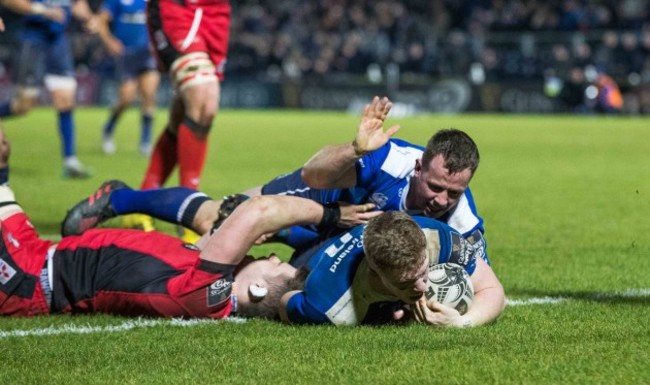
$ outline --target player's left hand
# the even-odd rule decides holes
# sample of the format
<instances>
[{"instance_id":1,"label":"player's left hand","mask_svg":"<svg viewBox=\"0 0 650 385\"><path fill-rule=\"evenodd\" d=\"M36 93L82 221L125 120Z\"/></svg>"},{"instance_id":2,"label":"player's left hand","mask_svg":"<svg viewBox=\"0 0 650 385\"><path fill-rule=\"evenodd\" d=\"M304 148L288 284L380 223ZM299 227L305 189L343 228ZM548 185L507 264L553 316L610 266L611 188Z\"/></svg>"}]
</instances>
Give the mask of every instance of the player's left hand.
<instances>
[{"instance_id":1,"label":"player's left hand","mask_svg":"<svg viewBox=\"0 0 650 385\"><path fill-rule=\"evenodd\" d=\"M348 228L367 223L371 219L381 214L384 211L378 210L373 210L376 204L370 203L359 205L354 205L343 202L338 202L341 214L338 224L339 227L344 228Z\"/></svg>"},{"instance_id":2,"label":"player's left hand","mask_svg":"<svg viewBox=\"0 0 650 385\"><path fill-rule=\"evenodd\" d=\"M461 314L455 309L449 306L440 303L434 300L427 301L424 295L420 300L411 306L415 320L418 322L439 327L450 327L448 326L462 327L463 323Z\"/></svg>"}]
</instances>

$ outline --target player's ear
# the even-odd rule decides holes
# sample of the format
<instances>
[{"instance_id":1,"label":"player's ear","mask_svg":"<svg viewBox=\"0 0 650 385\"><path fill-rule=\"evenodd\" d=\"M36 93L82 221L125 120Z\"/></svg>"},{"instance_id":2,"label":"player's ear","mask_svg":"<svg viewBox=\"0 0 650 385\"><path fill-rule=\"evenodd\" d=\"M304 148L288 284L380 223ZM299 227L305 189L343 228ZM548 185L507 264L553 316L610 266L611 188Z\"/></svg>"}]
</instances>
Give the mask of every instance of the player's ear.
<instances>
[{"instance_id":1,"label":"player's ear","mask_svg":"<svg viewBox=\"0 0 650 385\"><path fill-rule=\"evenodd\" d=\"M414 170L416 176L420 174L422 169L422 159L418 159L415 161L415 165Z\"/></svg>"},{"instance_id":2,"label":"player's ear","mask_svg":"<svg viewBox=\"0 0 650 385\"><path fill-rule=\"evenodd\" d=\"M253 302L258 302L264 299L268 293L268 289L258 284L251 284L250 286L249 284L248 292L250 297Z\"/></svg>"}]
</instances>

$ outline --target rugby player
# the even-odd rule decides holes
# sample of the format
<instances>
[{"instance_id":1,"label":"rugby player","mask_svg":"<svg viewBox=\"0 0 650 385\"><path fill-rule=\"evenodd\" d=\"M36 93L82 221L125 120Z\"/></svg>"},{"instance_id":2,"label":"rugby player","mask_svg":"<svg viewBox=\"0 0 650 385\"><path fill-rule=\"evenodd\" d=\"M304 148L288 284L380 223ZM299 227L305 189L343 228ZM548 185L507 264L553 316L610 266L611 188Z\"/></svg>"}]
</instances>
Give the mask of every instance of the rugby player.
<instances>
[{"instance_id":1,"label":"rugby player","mask_svg":"<svg viewBox=\"0 0 650 385\"><path fill-rule=\"evenodd\" d=\"M63 176L67 178L87 178L92 174L80 161L76 155L75 124L73 115L77 82L74 76L73 58L69 38L66 31L72 16L86 23L91 19L92 14L86 0L65 0L57 1L54 7L41 0L2 0L2 4L13 11L25 15L24 27L20 35L20 51L17 56L18 79L18 91L12 101L0 107L0 116L22 115L28 112L37 102L39 95L39 86L43 81L50 94L53 105L58 114L58 126L62 142Z\"/></svg>"},{"instance_id":2,"label":"rugby player","mask_svg":"<svg viewBox=\"0 0 650 385\"><path fill-rule=\"evenodd\" d=\"M148 157L151 153L151 142L152 118L156 105L156 91L160 80L160 76L156 68L156 61L150 49L146 23L146 0L135 0L127 2L118 0L104 0L96 18L98 33L107 51L115 60L115 72L116 78L119 82L119 98L103 128L102 143L102 151L107 154L113 154L116 150L114 135L115 126L123 112L135 99L137 92L140 96L141 124L141 131L138 150L143 155Z\"/></svg>"}]
</instances>

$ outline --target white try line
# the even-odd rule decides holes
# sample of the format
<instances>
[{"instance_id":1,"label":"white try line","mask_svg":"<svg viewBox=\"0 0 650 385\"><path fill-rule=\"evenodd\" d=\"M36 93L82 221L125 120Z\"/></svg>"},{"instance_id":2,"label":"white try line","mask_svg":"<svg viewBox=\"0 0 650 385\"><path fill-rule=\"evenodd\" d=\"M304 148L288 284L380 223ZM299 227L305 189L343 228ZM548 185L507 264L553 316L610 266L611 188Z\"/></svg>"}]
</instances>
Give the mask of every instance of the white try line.
<instances>
[{"instance_id":1,"label":"white try line","mask_svg":"<svg viewBox=\"0 0 650 385\"><path fill-rule=\"evenodd\" d=\"M601 293L594 293L590 295L586 295L583 297L551 297L549 296L537 298L531 298L523 300L509 299L506 302L508 306L519 306L534 305L555 304L577 299L590 299L597 300L623 298L639 298L650 297L650 288L644 289L629 289L621 292Z\"/></svg>"},{"instance_id":2,"label":"white try line","mask_svg":"<svg viewBox=\"0 0 650 385\"><path fill-rule=\"evenodd\" d=\"M48 336L64 334L86 334L104 332L120 332L142 328L147 328L165 325L183 327L189 327L198 325L215 324L225 321L229 322L242 323L247 321L243 318L235 317L230 317L223 320L201 319L141 319L129 320L117 325L93 326L88 325L82 326L67 324L56 327L50 327L37 329L21 330L0 331L0 338L36 336Z\"/></svg>"},{"instance_id":3,"label":"white try line","mask_svg":"<svg viewBox=\"0 0 650 385\"><path fill-rule=\"evenodd\" d=\"M36 329L0 331L0 338L36 336L48 336L66 334L85 334L106 332L110 333L117 332L122 332L135 329L148 328L164 325L183 327L190 327L199 325L216 324L226 321L227 322L244 323L247 319L236 317L229 317L224 320L192 319L141 319L129 320L117 325L95 326L88 325L82 326L67 324L61 326ZM630 289L621 292L603 293L594 293L590 296L580 297L584 299L592 299L596 300L622 298L641 298L650 297L650 288L648 289ZM577 299L569 297L548 297L530 298L522 300L512 299L507 299L507 306L517 306L540 305L556 304Z\"/></svg>"}]
</instances>

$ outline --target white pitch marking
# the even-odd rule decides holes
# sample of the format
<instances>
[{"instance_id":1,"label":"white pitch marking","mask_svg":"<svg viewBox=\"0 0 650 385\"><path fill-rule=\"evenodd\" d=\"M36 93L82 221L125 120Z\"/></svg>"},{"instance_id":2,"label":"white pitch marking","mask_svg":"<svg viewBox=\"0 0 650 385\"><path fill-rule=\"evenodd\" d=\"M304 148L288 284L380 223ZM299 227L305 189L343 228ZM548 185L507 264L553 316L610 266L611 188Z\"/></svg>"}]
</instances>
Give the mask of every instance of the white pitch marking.
<instances>
[{"instance_id":1,"label":"white pitch marking","mask_svg":"<svg viewBox=\"0 0 650 385\"><path fill-rule=\"evenodd\" d=\"M118 325L94 326L81 326L66 324L61 326L27 330L14 330L6 331L0 330L0 338L35 336L47 336L65 334L86 334L102 332L121 332L141 328L145 328L166 325L185 327L208 324L216 324L223 321L239 323L247 322L244 318L234 317L230 317L223 320L199 319L180 319L176 318L170 319L142 319L130 320Z\"/></svg>"},{"instance_id":2,"label":"white pitch marking","mask_svg":"<svg viewBox=\"0 0 650 385\"><path fill-rule=\"evenodd\" d=\"M642 289L629 289L620 292L602 293L595 293L592 295L584 297L587 299L607 299L624 297L625 298L641 298L650 296L650 288L646 288ZM519 306L545 304L554 304L572 300L570 297L550 297L535 298L531 298L523 300L517 300L507 299L506 302L508 306Z\"/></svg>"}]
</instances>

